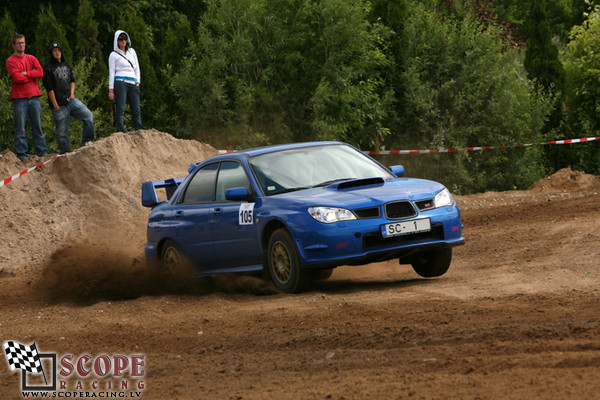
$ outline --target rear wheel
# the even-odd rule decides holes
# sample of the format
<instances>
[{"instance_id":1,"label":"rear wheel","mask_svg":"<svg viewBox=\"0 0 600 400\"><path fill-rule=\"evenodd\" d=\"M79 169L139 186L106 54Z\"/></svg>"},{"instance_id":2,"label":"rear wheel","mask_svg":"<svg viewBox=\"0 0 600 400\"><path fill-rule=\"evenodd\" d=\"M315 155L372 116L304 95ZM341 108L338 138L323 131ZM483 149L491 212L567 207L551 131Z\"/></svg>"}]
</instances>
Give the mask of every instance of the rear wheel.
<instances>
[{"instance_id":1,"label":"rear wheel","mask_svg":"<svg viewBox=\"0 0 600 400\"><path fill-rule=\"evenodd\" d=\"M267 265L268 275L278 289L288 293L295 293L305 291L310 287L311 279L310 271L304 271L300 268L300 264L297 250L292 238L285 229L277 229L271 236L269 242L267 256Z\"/></svg>"},{"instance_id":2,"label":"rear wheel","mask_svg":"<svg viewBox=\"0 0 600 400\"><path fill-rule=\"evenodd\" d=\"M447 272L451 263L452 257L452 248L444 248L417 254L411 261L411 265L417 274L423 277L435 277L440 276Z\"/></svg>"},{"instance_id":3,"label":"rear wheel","mask_svg":"<svg viewBox=\"0 0 600 400\"><path fill-rule=\"evenodd\" d=\"M173 275L178 275L182 273L185 269L184 264L184 257L182 252L178 245L172 240L168 238L163 245L161 253L161 264L165 272L168 272Z\"/></svg>"}]
</instances>

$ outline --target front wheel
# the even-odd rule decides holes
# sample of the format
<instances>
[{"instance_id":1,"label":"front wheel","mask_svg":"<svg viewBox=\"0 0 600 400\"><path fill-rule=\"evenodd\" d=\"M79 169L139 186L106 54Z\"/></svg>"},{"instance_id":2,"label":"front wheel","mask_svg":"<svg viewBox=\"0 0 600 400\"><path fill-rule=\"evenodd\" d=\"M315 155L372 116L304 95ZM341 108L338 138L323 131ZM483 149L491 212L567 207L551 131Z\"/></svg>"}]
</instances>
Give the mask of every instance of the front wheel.
<instances>
[{"instance_id":1,"label":"front wheel","mask_svg":"<svg viewBox=\"0 0 600 400\"><path fill-rule=\"evenodd\" d=\"M310 271L303 271L300 267L300 263L297 250L292 238L285 229L277 229L271 236L269 242L267 256L267 265L268 275L278 289L288 293L297 293L307 290L310 286L311 280Z\"/></svg>"},{"instance_id":2,"label":"front wheel","mask_svg":"<svg viewBox=\"0 0 600 400\"><path fill-rule=\"evenodd\" d=\"M411 262L412 267L418 275L429 278L441 276L448 271L452 258L452 248L441 248L443 249L433 250L415 255Z\"/></svg>"}]
</instances>

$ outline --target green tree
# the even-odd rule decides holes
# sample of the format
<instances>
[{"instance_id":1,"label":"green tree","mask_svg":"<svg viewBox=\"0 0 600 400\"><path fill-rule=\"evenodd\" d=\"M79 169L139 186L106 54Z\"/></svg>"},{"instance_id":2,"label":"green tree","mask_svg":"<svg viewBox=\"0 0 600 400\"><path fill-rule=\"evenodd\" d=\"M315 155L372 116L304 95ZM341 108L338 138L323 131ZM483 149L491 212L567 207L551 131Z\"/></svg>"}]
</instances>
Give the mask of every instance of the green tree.
<instances>
[{"instance_id":1,"label":"green tree","mask_svg":"<svg viewBox=\"0 0 600 400\"><path fill-rule=\"evenodd\" d=\"M348 2L333 0L323 2L317 6L315 18L321 28L317 30L319 40L317 44L322 48L323 56L321 67L321 79L311 100L313 112L311 126L317 139L331 139L348 141L360 146L371 146L380 139L387 127L382 124L387 115L387 106L392 93L382 90L383 81L379 76L379 70L388 65L388 61L377 44L381 38L376 30L372 30L361 2Z\"/></svg>"},{"instance_id":2,"label":"green tree","mask_svg":"<svg viewBox=\"0 0 600 400\"><path fill-rule=\"evenodd\" d=\"M405 148L444 149L449 148L464 149L470 146L499 145L539 142L539 133L549 107L544 98L532 92L533 85L519 76L523 74L517 49L505 49L499 33L492 27L485 29L473 18L448 16L441 20L438 12L421 4L413 3L410 10L411 17L405 25L407 68L402 75L406 89L404 96L405 109L397 113L398 124L402 129L389 135L389 145ZM455 190L464 193L477 192L492 188L501 189L525 188L544 175L539 148L500 150L492 152L465 152L405 160L410 172L442 181Z\"/></svg>"},{"instance_id":3,"label":"green tree","mask_svg":"<svg viewBox=\"0 0 600 400\"><path fill-rule=\"evenodd\" d=\"M175 68L179 68L183 58L189 55L189 46L195 37L190 23L188 19L184 14L180 14L174 24L168 26L165 34L161 52L162 58L162 66L170 65Z\"/></svg>"},{"instance_id":4,"label":"green tree","mask_svg":"<svg viewBox=\"0 0 600 400\"><path fill-rule=\"evenodd\" d=\"M162 51L159 52L161 69L157 72L160 82L171 82L173 78L174 72L180 70L183 60L190 55L190 44L194 39L194 34L190 23L184 14L177 14L175 22L169 25L164 36L161 47ZM154 127L160 130L168 130L175 134L179 132L173 129L178 126L177 103L177 99L169 85L163 84L160 89L162 101L160 107L155 112L155 123Z\"/></svg>"},{"instance_id":5,"label":"green tree","mask_svg":"<svg viewBox=\"0 0 600 400\"><path fill-rule=\"evenodd\" d=\"M191 46L191 55L174 79L173 89L177 96L184 130L190 134L202 129L202 138L214 144L232 138L250 138L252 143L269 142L331 138L369 143L368 137L376 136L384 111L380 90L382 83L376 70L385 62L385 58L376 45L377 37L367 20L362 2L334 0L316 1L283 0L271 1L250 1L214 0L209 2L207 11L199 27L197 38Z\"/></svg>"},{"instance_id":6,"label":"green tree","mask_svg":"<svg viewBox=\"0 0 600 400\"><path fill-rule=\"evenodd\" d=\"M276 77L271 65L275 52L281 51L283 43L273 43L271 37L278 36L277 17L266 18L265 2L247 0L237 1L208 1L208 9L199 25L196 38L190 45L190 56L186 58L180 71L173 77L172 89L178 100L181 130L184 134L220 146L242 145L257 142L263 144L261 132L264 128L259 121L260 117L256 111L264 94L258 91L257 82L262 82L263 87L270 87ZM280 139L289 134L289 130L284 127L279 131ZM273 11L279 10L283 0L272 6ZM275 115L273 125L279 125L279 118Z\"/></svg>"},{"instance_id":7,"label":"green tree","mask_svg":"<svg viewBox=\"0 0 600 400\"><path fill-rule=\"evenodd\" d=\"M476 7L482 5L488 7L492 7L497 13L495 17L504 26L510 26L515 28L515 34L524 42L529 36L530 27L527 22L527 17L533 0L470 0ZM550 28L553 36L559 37L563 41L567 41L569 30L573 23L573 6L575 2L584 0L552 0L547 3L547 12L550 23Z\"/></svg>"},{"instance_id":8,"label":"green tree","mask_svg":"<svg viewBox=\"0 0 600 400\"><path fill-rule=\"evenodd\" d=\"M4 16L0 21L0 55L1 59L0 74L0 93L4 93L4 97L0 103L0 151L6 148L12 148L14 139L13 130L14 123L12 103L8 100L11 87L11 81L6 70L5 60L15 52L12 46L12 37L17 30L9 12L5 11Z\"/></svg>"},{"instance_id":9,"label":"green tree","mask_svg":"<svg viewBox=\"0 0 600 400\"><path fill-rule=\"evenodd\" d=\"M569 107L569 119L572 130L578 135L595 136L600 136L600 11L598 7L589 14L588 19L578 26L573 27L571 34L572 39L568 45L565 55L565 67L567 78L567 100ZM572 160L575 168L582 169L588 172L596 174L600 173L600 145L595 142L579 146Z\"/></svg>"},{"instance_id":10,"label":"green tree","mask_svg":"<svg viewBox=\"0 0 600 400\"><path fill-rule=\"evenodd\" d=\"M572 0L570 9L571 23L571 27L582 25L591 11L596 7L600 5L600 0Z\"/></svg>"},{"instance_id":11,"label":"green tree","mask_svg":"<svg viewBox=\"0 0 600 400\"><path fill-rule=\"evenodd\" d=\"M0 21L0 60L2 60L0 69L5 75L6 71L5 66L5 62L8 57L14 53L14 50L12 46L12 37L16 32L16 27L11 17L10 13L6 11L3 18Z\"/></svg>"},{"instance_id":12,"label":"green tree","mask_svg":"<svg viewBox=\"0 0 600 400\"><path fill-rule=\"evenodd\" d=\"M386 133L399 131L401 127L397 125L398 120L395 116L406 108L403 94L406 90L402 74L406 68L406 55L405 48L406 44L405 27L406 20L410 18L408 5L406 0L373 0L368 18L375 27L378 23L390 31L381 31L379 46L389 61L380 73L388 90L387 95L389 106L387 117L383 123L387 129ZM376 138L374 145L377 151L383 143L385 134Z\"/></svg>"},{"instance_id":13,"label":"green tree","mask_svg":"<svg viewBox=\"0 0 600 400\"><path fill-rule=\"evenodd\" d=\"M73 60L73 54L71 48L67 39L65 30L63 24L59 23L52 10L52 5L41 6L38 16L38 22L35 33L35 40L34 47L36 56L42 65L50 58L48 47L52 41L56 41L60 43L62 47L64 57L69 60Z\"/></svg>"},{"instance_id":14,"label":"green tree","mask_svg":"<svg viewBox=\"0 0 600 400\"><path fill-rule=\"evenodd\" d=\"M553 42L547 11L546 0L532 0L527 21L529 35L524 63L529 79L533 81L537 88L553 99L553 108L545 125L544 130L547 139L555 138L563 119L562 109L565 78L564 68L559 58L558 48ZM551 169L557 170L568 165L570 157L563 148L549 147L545 149L547 162Z\"/></svg>"},{"instance_id":15,"label":"green tree","mask_svg":"<svg viewBox=\"0 0 600 400\"><path fill-rule=\"evenodd\" d=\"M36 12L43 0L30 0L25 7L21 1L6 1L1 3L0 8L3 13L9 13L16 25L16 31L25 35L27 40L27 44L29 48L27 51L29 52L33 51L33 47L29 45L35 43L35 29L37 25L38 16Z\"/></svg>"},{"instance_id":16,"label":"green tree","mask_svg":"<svg viewBox=\"0 0 600 400\"><path fill-rule=\"evenodd\" d=\"M524 64L528 74L529 79L534 80L537 86L541 88L548 93L560 94L564 85L564 70L559 58L558 47L552 42L552 34L546 8L546 0L531 0L531 5L528 17L528 38L526 54Z\"/></svg>"},{"instance_id":17,"label":"green tree","mask_svg":"<svg viewBox=\"0 0 600 400\"><path fill-rule=\"evenodd\" d=\"M98 23L94 18L94 9L92 8L90 0L80 0L77 17L76 34L76 60L86 60L93 65L93 69L90 78L97 82L104 81L107 76L107 65L102 54L102 47L98 40Z\"/></svg>"},{"instance_id":18,"label":"green tree","mask_svg":"<svg viewBox=\"0 0 600 400\"><path fill-rule=\"evenodd\" d=\"M11 87L11 81L4 68L2 68L3 72L0 77L0 93L4 93L4 97L0 103L0 152L8 148L13 149L14 137L14 115L12 102L8 100Z\"/></svg>"}]
</instances>

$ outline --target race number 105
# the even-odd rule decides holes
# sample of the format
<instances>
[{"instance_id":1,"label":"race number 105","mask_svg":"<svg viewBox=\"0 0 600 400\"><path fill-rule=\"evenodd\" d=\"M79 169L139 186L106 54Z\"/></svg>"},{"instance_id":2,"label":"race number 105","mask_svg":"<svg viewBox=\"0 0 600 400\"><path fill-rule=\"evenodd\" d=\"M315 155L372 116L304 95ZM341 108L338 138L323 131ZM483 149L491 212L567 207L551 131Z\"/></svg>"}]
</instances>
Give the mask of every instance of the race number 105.
<instances>
[{"instance_id":1,"label":"race number 105","mask_svg":"<svg viewBox=\"0 0 600 400\"><path fill-rule=\"evenodd\" d=\"M252 225L253 223L253 215L254 203L243 203L240 205L239 212L239 225Z\"/></svg>"}]
</instances>

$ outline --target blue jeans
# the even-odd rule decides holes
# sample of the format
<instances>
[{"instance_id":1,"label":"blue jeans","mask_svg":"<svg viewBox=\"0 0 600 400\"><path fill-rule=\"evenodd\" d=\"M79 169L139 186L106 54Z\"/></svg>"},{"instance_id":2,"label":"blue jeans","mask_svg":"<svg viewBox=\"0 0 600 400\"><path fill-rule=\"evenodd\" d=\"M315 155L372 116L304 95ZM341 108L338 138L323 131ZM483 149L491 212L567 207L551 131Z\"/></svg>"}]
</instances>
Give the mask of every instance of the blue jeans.
<instances>
[{"instance_id":1,"label":"blue jeans","mask_svg":"<svg viewBox=\"0 0 600 400\"><path fill-rule=\"evenodd\" d=\"M71 151L68 128L69 122L69 117L71 116L83 122L83 128L81 145L94 140L94 122L92 113L82 102L75 98L72 98L66 105L60 106L58 110L52 110L56 127L56 138L61 154Z\"/></svg>"},{"instance_id":2,"label":"blue jeans","mask_svg":"<svg viewBox=\"0 0 600 400\"><path fill-rule=\"evenodd\" d=\"M34 144L38 155L44 155L47 151L45 136L42 130L41 121L41 106L38 97L30 97L32 98L13 99L14 119L14 141L15 151L20 159L28 158L28 145L26 133L26 121L28 115L29 117L29 122L31 126Z\"/></svg>"},{"instance_id":3,"label":"blue jeans","mask_svg":"<svg viewBox=\"0 0 600 400\"><path fill-rule=\"evenodd\" d=\"M135 130L144 129L141 118L140 101L140 91L139 86L120 81L114 81L114 92L116 104L116 109L114 119L116 128L118 132L127 132L124 127L124 115L127 100L129 102L132 114L132 120Z\"/></svg>"}]
</instances>

